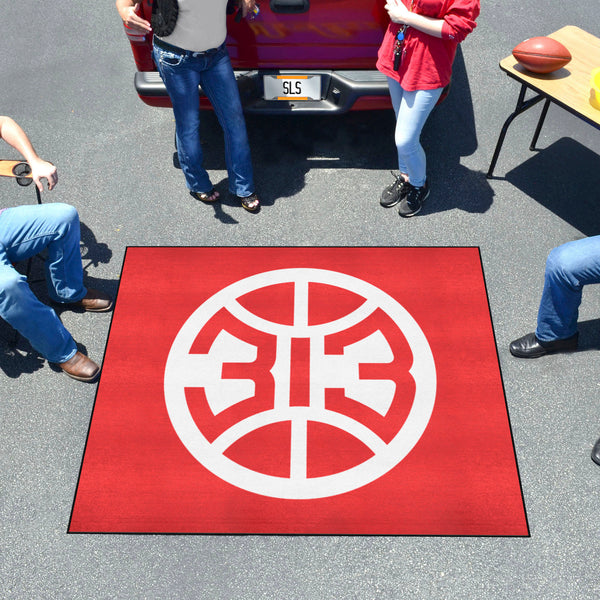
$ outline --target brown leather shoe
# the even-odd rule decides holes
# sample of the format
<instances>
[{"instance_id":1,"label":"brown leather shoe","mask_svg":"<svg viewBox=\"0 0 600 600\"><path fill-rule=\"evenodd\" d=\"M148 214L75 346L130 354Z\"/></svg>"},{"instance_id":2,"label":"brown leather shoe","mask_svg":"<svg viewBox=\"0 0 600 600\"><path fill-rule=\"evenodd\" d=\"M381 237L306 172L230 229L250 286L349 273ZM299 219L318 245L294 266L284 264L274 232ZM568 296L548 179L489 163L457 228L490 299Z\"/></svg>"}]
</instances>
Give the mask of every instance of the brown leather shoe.
<instances>
[{"instance_id":1,"label":"brown leather shoe","mask_svg":"<svg viewBox=\"0 0 600 600\"><path fill-rule=\"evenodd\" d=\"M100 367L94 362L78 350L73 357L67 361L59 364L62 370L69 376L79 381L88 382L92 382L96 379L100 372Z\"/></svg>"},{"instance_id":2,"label":"brown leather shoe","mask_svg":"<svg viewBox=\"0 0 600 600\"><path fill-rule=\"evenodd\" d=\"M101 291L89 288L87 292L86 296L77 302L69 303L69 306L78 307L90 312L104 312L108 311L112 308L113 302L110 296Z\"/></svg>"}]
</instances>

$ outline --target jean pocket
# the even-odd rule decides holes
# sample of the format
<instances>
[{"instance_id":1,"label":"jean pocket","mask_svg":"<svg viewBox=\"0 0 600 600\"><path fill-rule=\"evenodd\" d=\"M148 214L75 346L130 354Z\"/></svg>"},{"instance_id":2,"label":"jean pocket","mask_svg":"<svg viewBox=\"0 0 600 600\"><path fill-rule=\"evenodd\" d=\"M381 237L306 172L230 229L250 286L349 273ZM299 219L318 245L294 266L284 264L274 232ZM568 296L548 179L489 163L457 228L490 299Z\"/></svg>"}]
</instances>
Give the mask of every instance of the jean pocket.
<instances>
[{"instance_id":1,"label":"jean pocket","mask_svg":"<svg viewBox=\"0 0 600 600\"><path fill-rule=\"evenodd\" d=\"M180 65L184 59L184 55L178 54L171 52L167 51L159 50L157 54L161 65L172 67L176 67Z\"/></svg>"}]
</instances>

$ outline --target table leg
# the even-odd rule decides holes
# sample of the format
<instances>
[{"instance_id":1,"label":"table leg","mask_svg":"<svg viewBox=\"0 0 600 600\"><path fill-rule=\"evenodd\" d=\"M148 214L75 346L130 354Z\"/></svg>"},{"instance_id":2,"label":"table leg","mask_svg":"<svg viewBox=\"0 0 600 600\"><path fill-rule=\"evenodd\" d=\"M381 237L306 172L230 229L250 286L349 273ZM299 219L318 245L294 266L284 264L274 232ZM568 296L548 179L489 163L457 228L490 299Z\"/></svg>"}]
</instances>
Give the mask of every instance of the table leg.
<instances>
[{"instance_id":1,"label":"table leg","mask_svg":"<svg viewBox=\"0 0 600 600\"><path fill-rule=\"evenodd\" d=\"M492 178L494 169L496 164L509 126L515 118L545 98L541 95L535 96L525 101L525 96L527 89L526 85L522 84L516 107L512 114L508 117L503 126L492 158L486 178ZM540 124L537 125L541 128Z\"/></svg>"},{"instance_id":2,"label":"table leg","mask_svg":"<svg viewBox=\"0 0 600 600\"><path fill-rule=\"evenodd\" d=\"M539 136L547 114L550 103L550 99L546 99L539 120L533 137L529 148L531 151L535 150Z\"/></svg>"}]
</instances>

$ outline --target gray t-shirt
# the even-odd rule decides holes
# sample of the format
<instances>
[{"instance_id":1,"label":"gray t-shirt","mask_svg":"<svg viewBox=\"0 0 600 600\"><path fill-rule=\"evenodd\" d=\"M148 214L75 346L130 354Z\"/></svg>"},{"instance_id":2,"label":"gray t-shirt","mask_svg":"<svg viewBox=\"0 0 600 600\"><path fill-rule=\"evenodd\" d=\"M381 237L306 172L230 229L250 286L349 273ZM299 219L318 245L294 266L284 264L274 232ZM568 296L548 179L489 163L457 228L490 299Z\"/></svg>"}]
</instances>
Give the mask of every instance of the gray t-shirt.
<instances>
[{"instance_id":1,"label":"gray t-shirt","mask_svg":"<svg viewBox=\"0 0 600 600\"><path fill-rule=\"evenodd\" d=\"M179 12L175 28L171 34L162 38L166 42L189 51L200 52L219 47L226 39L226 10L227 0L178 0Z\"/></svg>"}]
</instances>

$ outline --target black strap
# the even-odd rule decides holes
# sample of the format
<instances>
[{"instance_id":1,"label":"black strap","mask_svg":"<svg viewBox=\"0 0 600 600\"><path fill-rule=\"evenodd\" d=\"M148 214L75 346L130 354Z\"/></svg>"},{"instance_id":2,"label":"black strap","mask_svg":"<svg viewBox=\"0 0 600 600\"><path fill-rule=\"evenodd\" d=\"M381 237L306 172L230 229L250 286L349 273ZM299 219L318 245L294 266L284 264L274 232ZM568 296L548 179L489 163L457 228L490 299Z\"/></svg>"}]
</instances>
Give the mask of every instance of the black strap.
<instances>
[{"instance_id":1,"label":"black strap","mask_svg":"<svg viewBox=\"0 0 600 600\"><path fill-rule=\"evenodd\" d=\"M162 37L170 35L173 31L177 22L179 6L177 0L153 0L151 20L151 24L155 35Z\"/></svg>"}]
</instances>

